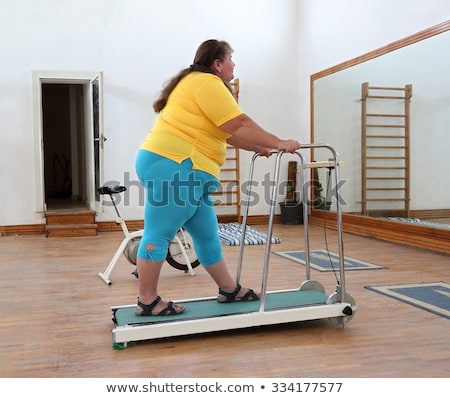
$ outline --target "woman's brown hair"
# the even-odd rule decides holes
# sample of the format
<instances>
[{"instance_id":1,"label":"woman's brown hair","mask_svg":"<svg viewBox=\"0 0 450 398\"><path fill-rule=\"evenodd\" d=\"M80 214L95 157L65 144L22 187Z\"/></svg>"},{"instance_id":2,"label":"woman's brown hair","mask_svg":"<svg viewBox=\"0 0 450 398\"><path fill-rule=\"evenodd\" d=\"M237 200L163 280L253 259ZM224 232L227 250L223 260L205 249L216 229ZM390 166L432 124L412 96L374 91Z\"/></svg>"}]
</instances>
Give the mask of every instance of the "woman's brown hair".
<instances>
[{"instance_id":1,"label":"woman's brown hair","mask_svg":"<svg viewBox=\"0 0 450 398\"><path fill-rule=\"evenodd\" d=\"M153 104L153 108L156 113L160 113L166 104L169 96L178 83L187 75L192 72L202 72L215 74L212 68L213 63L217 59L224 61L228 52L232 51L231 46L225 41L219 41L214 39L210 39L203 42L197 49L194 59L193 64L182 70L168 81L164 86L158 99ZM231 90L228 82L224 82L227 87Z\"/></svg>"}]
</instances>

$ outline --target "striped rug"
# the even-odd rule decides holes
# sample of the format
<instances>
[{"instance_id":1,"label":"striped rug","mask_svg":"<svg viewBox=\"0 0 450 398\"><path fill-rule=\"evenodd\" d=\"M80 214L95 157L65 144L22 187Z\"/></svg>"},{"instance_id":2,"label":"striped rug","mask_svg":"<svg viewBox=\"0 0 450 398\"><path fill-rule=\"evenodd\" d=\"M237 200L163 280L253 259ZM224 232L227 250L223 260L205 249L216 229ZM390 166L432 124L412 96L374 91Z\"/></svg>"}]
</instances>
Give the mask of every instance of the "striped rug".
<instances>
[{"instance_id":1,"label":"striped rug","mask_svg":"<svg viewBox=\"0 0 450 398\"><path fill-rule=\"evenodd\" d=\"M412 218L392 217L387 217L388 221L389 220L404 222L420 225L427 226L435 228L450 229L450 225L449 224L435 223L429 221L423 220L416 218Z\"/></svg>"},{"instance_id":2,"label":"striped rug","mask_svg":"<svg viewBox=\"0 0 450 398\"><path fill-rule=\"evenodd\" d=\"M219 227L218 229L220 240L227 245L234 246L239 246L241 241L242 235L242 224L238 223L219 223ZM267 234L258 231L250 226L246 226L246 230L244 244L247 245L261 245L267 243ZM271 243L276 244L280 243L281 239L272 235Z\"/></svg>"}]
</instances>

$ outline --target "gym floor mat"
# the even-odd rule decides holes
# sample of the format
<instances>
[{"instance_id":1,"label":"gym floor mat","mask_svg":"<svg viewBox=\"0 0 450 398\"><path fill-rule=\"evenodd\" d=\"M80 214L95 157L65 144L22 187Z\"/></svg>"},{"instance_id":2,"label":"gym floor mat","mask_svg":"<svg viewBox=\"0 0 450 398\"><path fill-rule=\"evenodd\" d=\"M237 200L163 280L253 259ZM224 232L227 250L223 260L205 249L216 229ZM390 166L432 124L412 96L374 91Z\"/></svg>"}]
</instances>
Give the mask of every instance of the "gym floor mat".
<instances>
[{"instance_id":1,"label":"gym floor mat","mask_svg":"<svg viewBox=\"0 0 450 398\"><path fill-rule=\"evenodd\" d=\"M323 272L337 270L339 270L340 263L339 259L339 255L333 252L327 252L327 250L310 250L310 267L318 271ZM346 256L344 256L344 270L362 270L385 269L386 267L366 262ZM306 266L306 255L304 251L286 251L282 252L274 251L273 253L287 259Z\"/></svg>"},{"instance_id":2,"label":"gym floor mat","mask_svg":"<svg viewBox=\"0 0 450 398\"><path fill-rule=\"evenodd\" d=\"M367 289L401 301L441 316L450 319L450 285L445 282L433 282L427 283L402 284L379 286L365 286Z\"/></svg>"}]
</instances>

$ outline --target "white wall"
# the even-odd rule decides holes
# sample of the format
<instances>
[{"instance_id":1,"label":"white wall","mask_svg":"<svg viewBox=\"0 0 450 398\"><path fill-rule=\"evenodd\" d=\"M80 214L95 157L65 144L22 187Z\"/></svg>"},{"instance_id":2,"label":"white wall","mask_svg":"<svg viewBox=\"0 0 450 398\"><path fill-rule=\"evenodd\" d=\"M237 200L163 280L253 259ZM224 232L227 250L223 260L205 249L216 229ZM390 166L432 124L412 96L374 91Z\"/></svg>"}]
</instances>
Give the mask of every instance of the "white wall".
<instances>
[{"instance_id":1,"label":"white wall","mask_svg":"<svg viewBox=\"0 0 450 398\"><path fill-rule=\"evenodd\" d=\"M37 213L34 195L37 183L34 168L35 146L33 140L32 99L32 71L103 71L104 83L104 119L105 135L108 139L105 145L105 181L118 180L123 182L125 173L129 172L129 178L135 181L134 160L138 148L155 119L151 104L165 80L192 62L196 48L203 40L211 38L226 39L234 48L235 74L241 80L240 101L242 108L264 127L283 137L298 135L298 63L297 0L230 0L226 2L213 2L209 0L64 0L14 1L0 0L0 52L2 56L0 83L2 94L0 102L0 133L2 144L0 149L2 194L0 216L0 225L34 224L42 222L42 215ZM132 187L132 204L123 209L123 215L128 218L143 218L143 208L139 204L137 189ZM246 178L248 159L243 155L243 173ZM99 218L115 219L111 209Z\"/></svg>"}]
</instances>

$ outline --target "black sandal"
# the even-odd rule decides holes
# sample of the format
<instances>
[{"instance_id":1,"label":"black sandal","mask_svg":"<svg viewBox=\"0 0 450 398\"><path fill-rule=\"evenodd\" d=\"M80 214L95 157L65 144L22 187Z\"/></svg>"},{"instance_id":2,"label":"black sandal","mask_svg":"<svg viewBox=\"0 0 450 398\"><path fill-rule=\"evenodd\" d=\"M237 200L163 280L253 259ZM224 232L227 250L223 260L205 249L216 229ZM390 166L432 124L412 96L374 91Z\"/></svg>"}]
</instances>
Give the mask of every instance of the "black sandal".
<instances>
[{"instance_id":1,"label":"black sandal","mask_svg":"<svg viewBox=\"0 0 450 398\"><path fill-rule=\"evenodd\" d=\"M237 295L240 291L241 289L241 285L237 284L237 286L233 292L227 292L221 289L219 289L219 294L225 297L225 299L220 301L219 296L217 299L219 303L226 303L244 301L254 301L259 300L259 296L252 290L254 289L248 289L247 293L243 296L241 297L237 297Z\"/></svg>"},{"instance_id":2,"label":"black sandal","mask_svg":"<svg viewBox=\"0 0 450 398\"><path fill-rule=\"evenodd\" d=\"M161 300L161 296L157 296L153 302L149 304L145 304L138 300L138 306L142 308L142 312L135 311L135 314L139 316L158 316L177 315L182 313L185 309L183 306L182 309L178 310L174 307L174 303L171 301L169 301L166 307L157 314L153 314L152 311Z\"/></svg>"}]
</instances>

